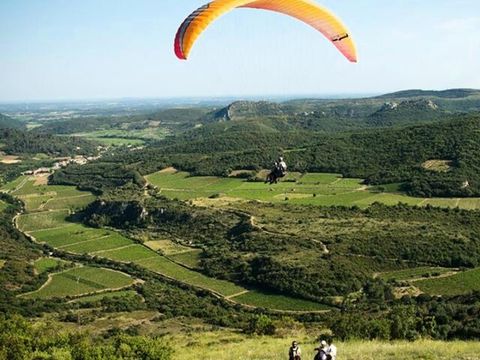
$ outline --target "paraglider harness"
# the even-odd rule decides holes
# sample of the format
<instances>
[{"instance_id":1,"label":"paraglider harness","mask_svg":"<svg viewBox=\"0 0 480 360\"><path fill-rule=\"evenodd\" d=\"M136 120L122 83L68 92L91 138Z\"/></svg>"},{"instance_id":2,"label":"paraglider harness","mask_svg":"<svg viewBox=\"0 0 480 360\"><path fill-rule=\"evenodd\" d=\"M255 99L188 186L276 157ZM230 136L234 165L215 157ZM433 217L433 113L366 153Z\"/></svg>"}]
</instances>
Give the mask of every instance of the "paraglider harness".
<instances>
[{"instance_id":1,"label":"paraglider harness","mask_svg":"<svg viewBox=\"0 0 480 360\"><path fill-rule=\"evenodd\" d=\"M279 162L275 162L274 168L271 171L267 177L265 183L276 184L278 181L278 179L285 177L287 173L286 169L284 167L283 168Z\"/></svg>"}]
</instances>

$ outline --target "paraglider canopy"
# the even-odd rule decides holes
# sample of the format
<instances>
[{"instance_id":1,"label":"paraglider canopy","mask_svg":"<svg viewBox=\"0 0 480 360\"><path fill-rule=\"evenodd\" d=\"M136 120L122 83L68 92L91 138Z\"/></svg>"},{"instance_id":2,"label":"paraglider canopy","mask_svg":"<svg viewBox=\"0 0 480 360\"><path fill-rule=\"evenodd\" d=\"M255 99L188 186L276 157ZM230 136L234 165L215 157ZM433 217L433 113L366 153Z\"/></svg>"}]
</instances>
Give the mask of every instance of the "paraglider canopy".
<instances>
[{"instance_id":1,"label":"paraglider canopy","mask_svg":"<svg viewBox=\"0 0 480 360\"><path fill-rule=\"evenodd\" d=\"M191 13L178 29L175 40L175 53L179 59L186 60L193 46L198 38L205 29L220 16L236 8L252 8L264 10L268 10L291 16L311 26L320 32L351 62L358 62L357 53L355 44L348 30L341 20L331 12L325 8L310 0L214 0Z\"/></svg>"}]
</instances>

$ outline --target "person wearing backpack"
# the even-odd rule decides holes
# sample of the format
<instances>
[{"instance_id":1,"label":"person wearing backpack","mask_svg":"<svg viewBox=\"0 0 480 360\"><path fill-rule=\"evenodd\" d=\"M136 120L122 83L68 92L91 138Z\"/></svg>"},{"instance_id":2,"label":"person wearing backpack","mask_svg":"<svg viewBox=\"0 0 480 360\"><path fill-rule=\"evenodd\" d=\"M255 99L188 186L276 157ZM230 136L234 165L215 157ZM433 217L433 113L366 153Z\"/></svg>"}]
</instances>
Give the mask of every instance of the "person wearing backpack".
<instances>
[{"instance_id":1,"label":"person wearing backpack","mask_svg":"<svg viewBox=\"0 0 480 360\"><path fill-rule=\"evenodd\" d=\"M314 360L328 360L327 349L327 343L323 340L322 340L319 348L316 348L317 353L314 358Z\"/></svg>"},{"instance_id":2,"label":"person wearing backpack","mask_svg":"<svg viewBox=\"0 0 480 360\"><path fill-rule=\"evenodd\" d=\"M289 360L301 360L301 350L299 346L298 345L297 341L293 341L292 344L292 345L289 350Z\"/></svg>"}]
</instances>

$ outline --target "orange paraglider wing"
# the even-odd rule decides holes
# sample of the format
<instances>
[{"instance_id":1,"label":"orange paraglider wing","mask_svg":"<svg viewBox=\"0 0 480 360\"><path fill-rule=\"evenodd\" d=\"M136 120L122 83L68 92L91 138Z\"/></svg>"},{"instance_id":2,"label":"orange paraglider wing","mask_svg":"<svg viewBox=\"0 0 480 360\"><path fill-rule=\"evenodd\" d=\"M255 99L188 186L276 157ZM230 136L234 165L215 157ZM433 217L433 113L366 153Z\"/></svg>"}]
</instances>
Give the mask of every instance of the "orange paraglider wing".
<instances>
[{"instance_id":1,"label":"orange paraglider wing","mask_svg":"<svg viewBox=\"0 0 480 360\"><path fill-rule=\"evenodd\" d=\"M205 29L220 16L236 8L251 8L274 11L280 13L291 16L311 26L323 34L328 40L332 42L345 57L352 62L357 62L357 53L355 44L349 31L339 18L335 16L332 12L310 0L215 0L201 7L195 11L183 22L178 31L175 40L175 53L179 59L187 59L192 48L198 38Z\"/></svg>"}]
</instances>

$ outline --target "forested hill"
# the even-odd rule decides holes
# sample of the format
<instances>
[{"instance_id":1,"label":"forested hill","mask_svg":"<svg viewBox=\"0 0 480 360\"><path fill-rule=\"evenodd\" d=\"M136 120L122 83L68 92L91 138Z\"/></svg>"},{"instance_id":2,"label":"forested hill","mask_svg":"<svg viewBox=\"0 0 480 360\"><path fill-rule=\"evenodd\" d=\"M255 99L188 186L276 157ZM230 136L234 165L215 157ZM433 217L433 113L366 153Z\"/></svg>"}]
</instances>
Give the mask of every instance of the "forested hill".
<instances>
[{"instance_id":1,"label":"forested hill","mask_svg":"<svg viewBox=\"0 0 480 360\"><path fill-rule=\"evenodd\" d=\"M38 134L30 132L12 129L4 129L0 131L0 142L2 146L1 150L9 154L13 154L17 155L24 154L36 154L41 153L54 156L91 155L97 152L97 145L89 141L80 138Z\"/></svg>"},{"instance_id":2,"label":"forested hill","mask_svg":"<svg viewBox=\"0 0 480 360\"><path fill-rule=\"evenodd\" d=\"M424 196L465 196L480 195L480 135L480 113L452 117L440 123L399 128L368 130L331 135L301 131L271 132L249 131L245 128L235 128L203 131L177 137L137 152L127 152L121 155L121 162L131 164L144 175L165 166L172 166L200 175L224 175L235 169L271 167L272 162L279 153L283 153L292 171L329 172L341 173L346 176L364 178L368 183L379 184L397 182L403 182L406 190L413 194ZM446 171L436 171L424 168L423 164L431 159L449 164ZM114 157L105 157L105 161L118 162L118 152ZM467 180L469 186L464 186Z\"/></svg>"},{"instance_id":3,"label":"forested hill","mask_svg":"<svg viewBox=\"0 0 480 360\"><path fill-rule=\"evenodd\" d=\"M13 128L18 129L23 127L23 124L17 120L11 118L3 114L0 114L0 129L11 128Z\"/></svg>"}]
</instances>

